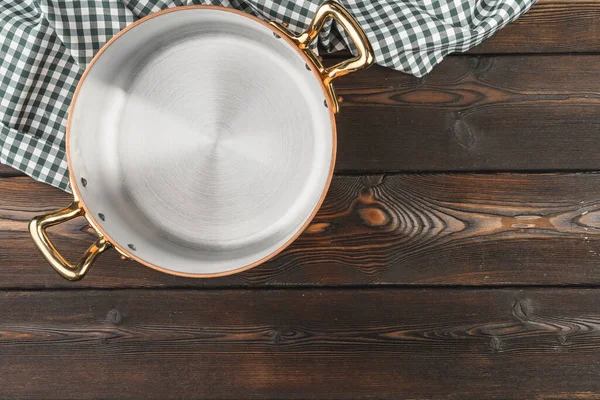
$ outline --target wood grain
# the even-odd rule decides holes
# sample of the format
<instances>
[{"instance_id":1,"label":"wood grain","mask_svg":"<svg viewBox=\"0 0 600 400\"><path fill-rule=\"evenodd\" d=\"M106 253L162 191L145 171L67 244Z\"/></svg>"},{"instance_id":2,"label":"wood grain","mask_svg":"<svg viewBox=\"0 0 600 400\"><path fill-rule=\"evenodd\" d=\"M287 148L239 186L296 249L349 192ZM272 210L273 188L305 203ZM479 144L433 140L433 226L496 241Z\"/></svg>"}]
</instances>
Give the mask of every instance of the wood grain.
<instances>
[{"instance_id":1,"label":"wood grain","mask_svg":"<svg viewBox=\"0 0 600 400\"><path fill-rule=\"evenodd\" d=\"M593 55L574 56L537 56L449 57L430 74L420 79L377 66L335 81L338 92L344 99L338 118L338 172L413 171L513 171L596 170L600 165L600 143L597 139L600 110L600 64Z\"/></svg>"},{"instance_id":2,"label":"wood grain","mask_svg":"<svg viewBox=\"0 0 600 400\"><path fill-rule=\"evenodd\" d=\"M3 267L0 271L0 288L190 287L262 286L409 285L528 285L599 284L600 277L600 174L592 173L571 174L427 174L352 176L335 176L324 205L309 228L293 245L272 261L249 271L224 278L198 280L174 277L153 271L134 262L121 261L113 250L104 254L84 280L78 283L65 282L50 268L34 246L27 231L27 223L33 216L65 206L71 201L70 196L58 190L25 178L0 179L0 257ZM69 259L76 260L94 239L81 218L50 230L57 245Z\"/></svg>"},{"instance_id":3,"label":"wood grain","mask_svg":"<svg viewBox=\"0 0 600 400\"><path fill-rule=\"evenodd\" d=\"M480 45L470 50L471 53L553 53L596 52L600 51L600 3L596 1L584 0L539 0L528 12L512 23L506 26Z\"/></svg>"},{"instance_id":4,"label":"wood grain","mask_svg":"<svg viewBox=\"0 0 600 400\"><path fill-rule=\"evenodd\" d=\"M600 391L598 352L600 345L600 291L560 289L488 290L393 290L318 290L110 291L3 292L0 296L0 398L76 399L97 397L108 398L358 398L598 398Z\"/></svg>"}]
</instances>

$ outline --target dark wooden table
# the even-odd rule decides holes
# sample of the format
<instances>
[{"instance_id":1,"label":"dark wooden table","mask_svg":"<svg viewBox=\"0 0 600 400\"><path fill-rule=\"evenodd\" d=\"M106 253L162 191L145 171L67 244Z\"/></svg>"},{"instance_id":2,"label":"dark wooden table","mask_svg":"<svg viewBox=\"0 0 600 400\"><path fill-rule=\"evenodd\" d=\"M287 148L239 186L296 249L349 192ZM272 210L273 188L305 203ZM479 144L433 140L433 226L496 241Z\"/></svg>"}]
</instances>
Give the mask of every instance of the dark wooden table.
<instances>
[{"instance_id":1,"label":"dark wooden table","mask_svg":"<svg viewBox=\"0 0 600 400\"><path fill-rule=\"evenodd\" d=\"M51 270L28 237L27 222L32 216L69 204L70 196L3 167L0 174L0 398L260 398L600 398L600 173L600 95L600 2L583 0L541 0L528 14L468 54L449 57L428 76L419 79L379 67L342 79L337 86L345 101L339 117L339 146L337 172L325 203L314 222L294 245L273 261L242 274L211 280L191 280L161 274L107 252L82 282L68 283ZM81 219L53 230L56 244L70 259L76 259L93 238Z\"/></svg>"}]
</instances>

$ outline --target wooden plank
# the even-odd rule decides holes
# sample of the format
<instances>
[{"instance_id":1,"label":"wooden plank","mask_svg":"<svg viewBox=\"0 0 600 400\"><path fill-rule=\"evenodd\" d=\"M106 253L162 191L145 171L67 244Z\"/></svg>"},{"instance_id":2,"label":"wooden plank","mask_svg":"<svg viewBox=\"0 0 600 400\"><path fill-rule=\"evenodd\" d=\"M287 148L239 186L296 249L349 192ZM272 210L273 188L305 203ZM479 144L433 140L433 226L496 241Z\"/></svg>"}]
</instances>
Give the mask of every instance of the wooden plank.
<instances>
[{"instance_id":1,"label":"wooden plank","mask_svg":"<svg viewBox=\"0 0 600 400\"><path fill-rule=\"evenodd\" d=\"M600 165L600 142L597 134L600 129L600 59L589 55L567 56L543 56L449 57L430 74L420 79L378 66L336 81L337 92L345 98L338 118L338 158L336 166L338 172L473 171L510 171L597 170Z\"/></svg>"},{"instance_id":2,"label":"wooden plank","mask_svg":"<svg viewBox=\"0 0 600 400\"><path fill-rule=\"evenodd\" d=\"M551 53L596 52L600 51L600 2L587 0L539 0L529 11L511 24L499 31L492 37L470 51L472 53Z\"/></svg>"},{"instance_id":3,"label":"wooden plank","mask_svg":"<svg viewBox=\"0 0 600 400\"><path fill-rule=\"evenodd\" d=\"M176 398L448 398L598 398L600 394L600 364L597 356L600 345L600 290L543 289L507 290L385 290L330 290L178 291L74 291L6 292L0 294L0 398L78 399L83 398Z\"/></svg>"},{"instance_id":4,"label":"wooden plank","mask_svg":"<svg viewBox=\"0 0 600 400\"><path fill-rule=\"evenodd\" d=\"M253 286L392 285L529 285L600 284L600 174L590 173L572 174L441 174L373 176L336 176L322 209L308 229L294 244L274 260L247 272L224 278L201 280L174 277L151 270L134 262L121 261L114 250L104 254L83 281L76 283L66 282L51 269L34 246L27 231L27 223L33 216L65 206L71 201L70 195L26 178L13 178L0 180L0 288L195 287ZM76 260L94 239L81 219L52 229L55 242L69 259Z\"/></svg>"},{"instance_id":5,"label":"wooden plank","mask_svg":"<svg viewBox=\"0 0 600 400\"><path fill-rule=\"evenodd\" d=\"M344 99L338 119L338 172L411 171L510 171L594 170L600 167L600 142L597 137L600 126L600 60L595 56L582 55L578 56L540 56L450 57L422 80L379 66L335 81L338 92Z\"/></svg>"}]
</instances>

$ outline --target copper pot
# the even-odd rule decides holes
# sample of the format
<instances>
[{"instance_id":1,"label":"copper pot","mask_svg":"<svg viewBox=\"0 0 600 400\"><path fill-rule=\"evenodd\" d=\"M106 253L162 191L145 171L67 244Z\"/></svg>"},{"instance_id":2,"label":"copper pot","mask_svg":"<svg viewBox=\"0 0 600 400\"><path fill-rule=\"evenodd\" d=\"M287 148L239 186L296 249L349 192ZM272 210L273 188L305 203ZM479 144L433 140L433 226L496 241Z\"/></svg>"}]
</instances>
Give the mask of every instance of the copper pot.
<instances>
[{"instance_id":1,"label":"copper pot","mask_svg":"<svg viewBox=\"0 0 600 400\"><path fill-rule=\"evenodd\" d=\"M67 155L74 202L65 209L34 218L28 228L40 251L60 275L69 280L81 279L99 254L112 247L122 255L159 271L189 277L216 277L235 273L254 267L275 256L297 238L315 216L329 187L335 163L337 99L332 84L336 78L370 66L374 55L365 35L351 15L338 4L330 1L320 5L307 31L296 37L277 22L267 23L236 10L210 6L179 7L151 14L122 30L99 51L82 76L71 103L67 128ZM46 236L46 228L80 216L85 217L99 237L75 265L68 263ZM326 69L310 47L328 18L336 20L354 42L358 56Z\"/></svg>"}]
</instances>

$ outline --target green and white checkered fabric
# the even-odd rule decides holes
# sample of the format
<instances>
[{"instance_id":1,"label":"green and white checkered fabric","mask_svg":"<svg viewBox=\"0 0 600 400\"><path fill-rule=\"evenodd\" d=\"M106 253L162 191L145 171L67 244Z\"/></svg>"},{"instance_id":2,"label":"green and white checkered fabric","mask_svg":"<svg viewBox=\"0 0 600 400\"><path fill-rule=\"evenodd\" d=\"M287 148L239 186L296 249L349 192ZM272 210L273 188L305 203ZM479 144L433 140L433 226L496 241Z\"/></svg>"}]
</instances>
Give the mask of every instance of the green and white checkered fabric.
<instances>
[{"instance_id":1,"label":"green and white checkered fabric","mask_svg":"<svg viewBox=\"0 0 600 400\"><path fill-rule=\"evenodd\" d=\"M211 4L236 8L265 19L288 23L291 30L299 33L306 28L319 4L319 0L44 0L0 0L0 162L10 165L40 181L68 190L68 174L64 144L67 110L78 80L95 53L114 35L135 20L162 9L191 4ZM358 20L370 41L375 52L376 63L418 76L426 74L449 53L467 51L528 10L535 0L339 0ZM327 52L342 49L349 43L345 33L329 22L318 39Z\"/></svg>"}]
</instances>

